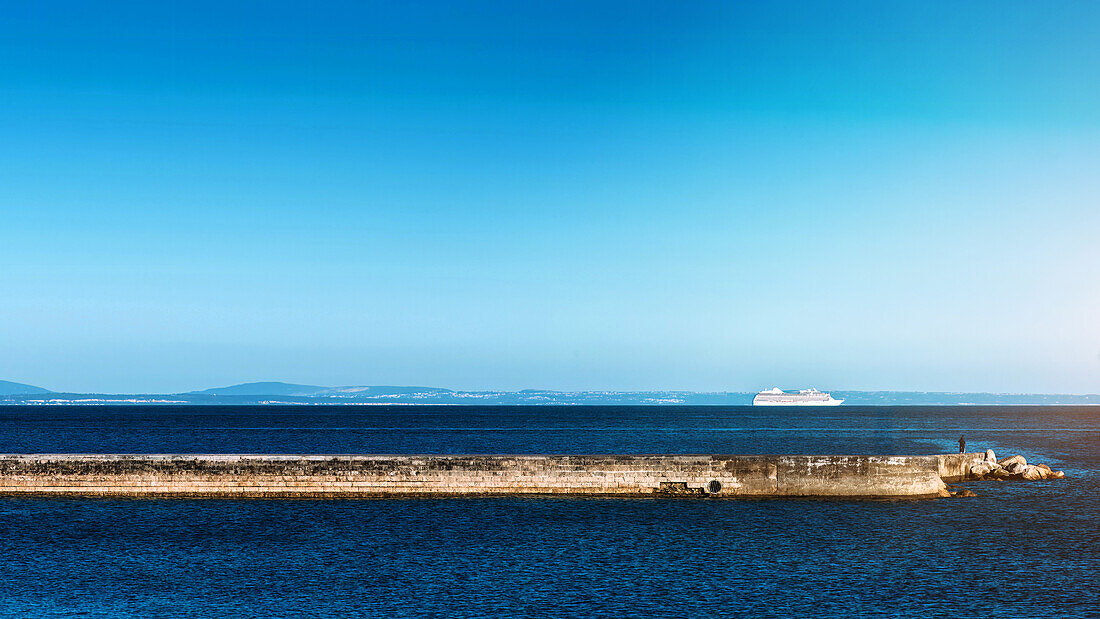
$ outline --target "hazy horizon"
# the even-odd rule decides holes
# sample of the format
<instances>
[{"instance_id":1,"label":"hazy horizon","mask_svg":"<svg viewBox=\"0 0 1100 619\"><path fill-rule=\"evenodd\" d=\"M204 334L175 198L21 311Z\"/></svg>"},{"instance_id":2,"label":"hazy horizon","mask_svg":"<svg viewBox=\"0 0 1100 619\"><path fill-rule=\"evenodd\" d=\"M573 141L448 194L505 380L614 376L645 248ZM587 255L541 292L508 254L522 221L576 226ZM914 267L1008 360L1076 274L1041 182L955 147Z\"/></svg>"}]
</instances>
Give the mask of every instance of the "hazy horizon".
<instances>
[{"instance_id":1,"label":"hazy horizon","mask_svg":"<svg viewBox=\"0 0 1100 619\"><path fill-rule=\"evenodd\" d=\"M464 389L753 391L778 385L860 390L1086 394L1100 392L1100 182L1100 50L1094 35L1100 8L1094 3L746 4L326 4L303 10L288 4L173 3L98 5L9 6L0 25L0 127L5 137L0 179L0 379L74 392L173 393L265 379L319 385L422 385Z\"/></svg>"},{"instance_id":2,"label":"hazy horizon","mask_svg":"<svg viewBox=\"0 0 1100 619\"><path fill-rule=\"evenodd\" d=\"M299 387L337 390L350 388L373 387L416 388L439 389L461 393L491 392L508 393L534 392L589 393L644 393L751 394L775 387L790 391L809 388L814 385L776 385L745 390L725 389L707 391L671 388L646 388L626 390L594 389L569 390L545 388L536 386L516 389L455 388L443 385L414 384L406 385L389 385L360 383L339 385L308 384L274 380L268 380L200 387L175 391L149 392L136 391L128 392L116 392L101 390L78 391L4 380L0 380L0 395L4 395L7 385L21 384L46 390L51 393L82 395L178 395L220 391L237 387L260 385L269 385L287 387ZM990 395L1041 395L1064 396L1090 396L1096 393L991 392L935 390L904 390L833 387L826 386L820 390L841 393L926 393ZM263 393L279 395L277 390L270 392L255 391L256 394Z\"/></svg>"}]
</instances>

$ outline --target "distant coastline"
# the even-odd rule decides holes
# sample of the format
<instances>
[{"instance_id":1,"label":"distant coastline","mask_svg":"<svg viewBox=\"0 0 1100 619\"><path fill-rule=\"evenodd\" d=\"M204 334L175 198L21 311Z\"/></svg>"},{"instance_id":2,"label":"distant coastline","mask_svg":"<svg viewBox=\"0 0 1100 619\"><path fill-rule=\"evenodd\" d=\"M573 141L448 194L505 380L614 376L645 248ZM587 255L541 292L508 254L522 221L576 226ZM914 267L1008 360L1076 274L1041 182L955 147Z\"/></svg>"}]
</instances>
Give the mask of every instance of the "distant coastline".
<instances>
[{"instance_id":1,"label":"distant coastline","mask_svg":"<svg viewBox=\"0 0 1100 619\"><path fill-rule=\"evenodd\" d=\"M756 392L642 391L566 391L544 390L498 391L469 391L417 386L371 386L325 387L274 382L250 383L176 394L114 394L57 392L24 384L0 381L0 405L333 405L580 405L706 405L749 406ZM832 390L834 396L845 400L844 406L1039 406L1100 405L1100 395L887 391L854 391Z\"/></svg>"}]
</instances>

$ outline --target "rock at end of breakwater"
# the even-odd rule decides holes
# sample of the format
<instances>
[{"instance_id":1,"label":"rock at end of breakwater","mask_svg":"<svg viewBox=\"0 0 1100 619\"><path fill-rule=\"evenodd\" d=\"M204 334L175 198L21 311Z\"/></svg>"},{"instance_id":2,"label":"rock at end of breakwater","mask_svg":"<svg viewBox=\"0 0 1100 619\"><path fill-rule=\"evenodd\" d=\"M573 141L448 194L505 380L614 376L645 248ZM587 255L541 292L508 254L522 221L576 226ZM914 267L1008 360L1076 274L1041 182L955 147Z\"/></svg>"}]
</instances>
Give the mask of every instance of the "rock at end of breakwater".
<instances>
[{"instance_id":1,"label":"rock at end of breakwater","mask_svg":"<svg viewBox=\"0 0 1100 619\"><path fill-rule=\"evenodd\" d=\"M1033 481L1049 479L1064 479L1066 474L1062 471L1055 471L1045 464L1034 465L1028 464L1025 458L1020 455L1013 455L998 461L992 458L993 450L988 450L986 459L970 466L970 475L972 479L982 480L986 479Z\"/></svg>"}]
</instances>

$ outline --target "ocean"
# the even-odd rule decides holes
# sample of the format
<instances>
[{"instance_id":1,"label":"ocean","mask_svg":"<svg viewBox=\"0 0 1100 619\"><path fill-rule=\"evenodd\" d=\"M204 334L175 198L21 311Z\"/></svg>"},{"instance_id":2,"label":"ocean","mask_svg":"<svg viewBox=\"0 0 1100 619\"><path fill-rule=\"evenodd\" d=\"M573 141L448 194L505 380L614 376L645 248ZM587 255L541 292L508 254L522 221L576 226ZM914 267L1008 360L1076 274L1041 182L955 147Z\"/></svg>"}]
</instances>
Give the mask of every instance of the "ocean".
<instances>
[{"instance_id":1,"label":"ocean","mask_svg":"<svg viewBox=\"0 0 1100 619\"><path fill-rule=\"evenodd\" d=\"M1042 482L979 482L966 484L978 497L902 501L509 498L293 501L48 499L0 499L0 615L23 617L421 617L552 616L951 617L992 615L1018 617L1100 617L1100 407L840 407L834 408L620 407L301 406L297 407L43 406L0 408L0 452L173 453L536 453L929 454L956 451L959 434L965 435L969 451L996 450L1001 457L1016 453L1066 472L1068 479Z\"/></svg>"}]
</instances>

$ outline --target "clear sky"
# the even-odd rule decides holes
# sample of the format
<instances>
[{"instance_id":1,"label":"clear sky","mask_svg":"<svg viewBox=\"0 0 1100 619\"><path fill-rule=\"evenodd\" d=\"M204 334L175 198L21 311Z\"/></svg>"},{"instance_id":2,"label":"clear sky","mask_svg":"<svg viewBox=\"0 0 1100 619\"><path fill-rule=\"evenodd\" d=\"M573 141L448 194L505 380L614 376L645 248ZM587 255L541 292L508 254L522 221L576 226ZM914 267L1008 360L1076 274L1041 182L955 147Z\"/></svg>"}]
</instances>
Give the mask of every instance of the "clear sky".
<instances>
[{"instance_id":1,"label":"clear sky","mask_svg":"<svg viewBox=\"0 0 1100 619\"><path fill-rule=\"evenodd\" d=\"M458 388L754 390L767 387L1072 392L1100 392L1100 5L1093 2L842 2L602 3L324 2L169 2L5 3L0 33L0 378L69 391L181 391L259 379L321 384L414 384Z\"/></svg>"}]
</instances>

